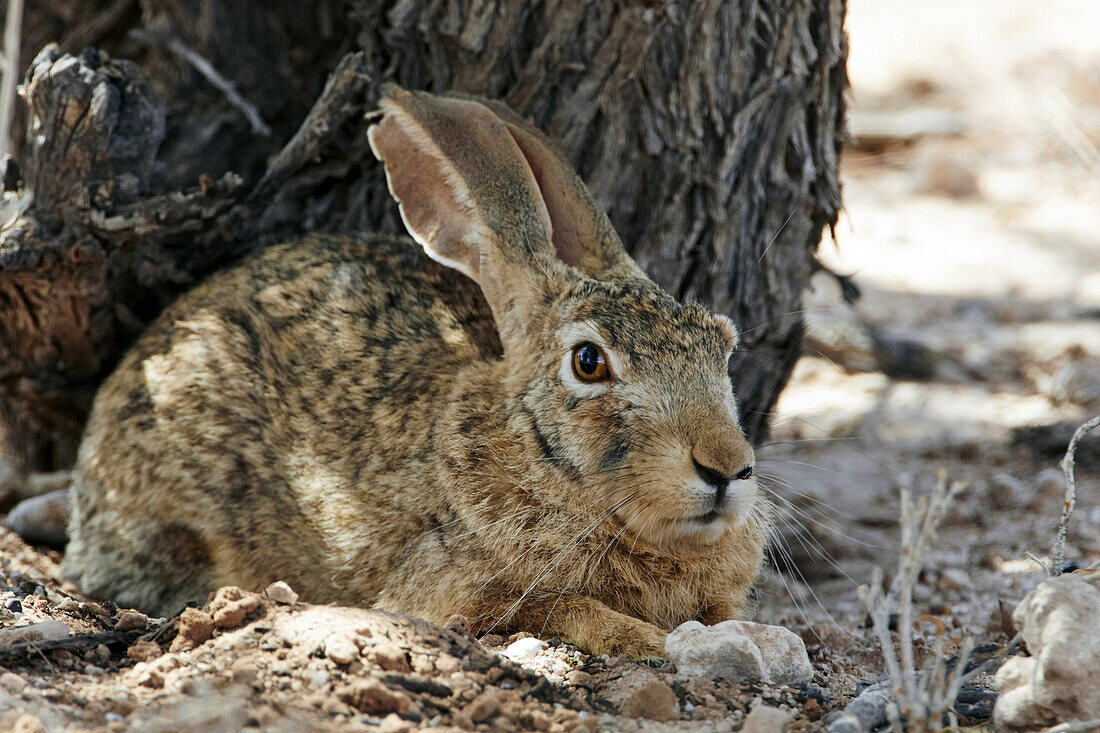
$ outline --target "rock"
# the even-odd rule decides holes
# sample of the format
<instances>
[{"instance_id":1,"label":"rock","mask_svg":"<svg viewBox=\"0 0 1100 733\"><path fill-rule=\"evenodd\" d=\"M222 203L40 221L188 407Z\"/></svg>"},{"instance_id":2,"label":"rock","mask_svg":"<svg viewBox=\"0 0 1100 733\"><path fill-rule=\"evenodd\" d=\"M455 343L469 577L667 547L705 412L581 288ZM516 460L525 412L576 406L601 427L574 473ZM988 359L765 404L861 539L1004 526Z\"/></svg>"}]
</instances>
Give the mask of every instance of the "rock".
<instances>
[{"instance_id":1,"label":"rock","mask_svg":"<svg viewBox=\"0 0 1100 733\"><path fill-rule=\"evenodd\" d=\"M999 694L994 711L994 722L999 730L1033 730L1064 721L1100 719L1100 687L1094 681L1100 677L1100 637L1095 632L1096 619L1100 617L1100 589L1071 573L1044 581L1017 606L1013 614L1013 620L1032 656L1009 658L996 674L996 684Z\"/></svg>"},{"instance_id":2,"label":"rock","mask_svg":"<svg viewBox=\"0 0 1100 733\"><path fill-rule=\"evenodd\" d=\"M151 641L142 640L136 642L127 649L127 657L136 662L150 662L160 657L163 653L159 645Z\"/></svg>"},{"instance_id":3,"label":"rock","mask_svg":"<svg viewBox=\"0 0 1100 733\"><path fill-rule=\"evenodd\" d=\"M355 644L344 634L333 634L326 638L324 645L324 652L327 657L337 664L345 665L349 664L359 656L359 651Z\"/></svg>"},{"instance_id":4,"label":"rock","mask_svg":"<svg viewBox=\"0 0 1100 733\"><path fill-rule=\"evenodd\" d=\"M791 684L808 683L812 681L814 672L812 665L809 660L804 641L796 634L785 627L761 624L744 621L728 621L718 625L723 626L728 625L752 639L760 651L769 680L773 684Z\"/></svg>"},{"instance_id":5,"label":"rock","mask_svg":"<svg viewBox=\"0 0 1100 733\"><path fill-rule=\"evenodd\" d=\"M202 644L211 637L214 629L214 618L207 612L194 608L186 608L179 618L179 630L170 647L170 651L175 652L191 649Z\"/></svg>"},{"instance_id":6,"label":"rock","mask_svg":"<svg viewBox=\"0 0 1100 733\"><path fill-rule=\"evenodd\" d=\"M0 688L14 695L18 695L23 691L27 684L25 680L17 674L10 672L5 672L0 675Z\"/></svg>"},{"instance_id":7,"label":"rock","mask_svg":"<svg viewBox=\"0 0 1100 733\"><path fill-rule=\"evenodd\" d=\"M277 603L286 604L293 604L298 601L299 596L288 584L283 581L276 581L268 586L265 590L264 594L271 600Z\"/></svg>"},{"instance_id":8,"label":"rock","mask_svg":"<svg viewBox=\"0 0 1100 733\"><path fill-rule=\"evenodd\" d=\"M356 680L343 688L337 694L340 700L364 713L375 715L382 715L402 712L412 707L412 700L403 692L391 690L379 681L372 678Z\"/></svg>"},{"instance_id":9,"label":"rock","mask_svg":"<svg viewBox=\"0 0 1100 733\"><path fill-rule=\"evenodd\" d=\"M80 603L72 598L65 598L57 604L57 610L69 613L76 613L80 611Z\"/></svg>"},{"instance_id":10,"label":"rock","mask_svg":"<svg viewBox=\"0 0 1100 733\"><path fill-rule=\"evenodd\" d=\"M378 727L379 733L407 733L415 728L413 724L404 720L392 712L384 718L380 723Z\"/></svg>"},{"instance_id":11,"label":"rock","mask_svg":"<svg viewBox=\"0 0 1100 733\"><path fill-rule=\"evenodd\" d=\"M538 653L546 647L545 643L534 637L526 637L518 640L511 644L503 651L503 655L516 661L522 660L533 659Z\"/></svg>"},{"instance_id":12,"label":"rock","mask_svg":"<svg viewBox=\"0 0 1100 733\"><path fill-rule=\"evenodd\" d=\"M756 682L768 679L760 651L750 638L743 634L731 630L705 626L698 621L689 621L673 630L666 640L666 654L675 665L679 673L692 677L723 678L740 682Z\"/></svg>"},{"instance_id":13,"label":"rock","mask_svg":"<svg viewBox=\"0 0 1100 733\"><path fill-rule=\"evenodd\" d=\"M46 733L46 729L40 720L36 716L29 714L22 714L16 720L11 729L13 733Z\"/></svg>"},{"instance_id":14,"label":"rock","mask_svg":"<svg viewBox=\"0 0 1100 733\"><path fill-rule=\"evenodd\" d=\"M392 644L381 644L370 648L367 653L368 659L384 671L407 673L412 670L407 653L402 649Z\"/></svg>"},{"instance_id":15,"label":"rock","mask_svg":"<svg viewBox=\"0 0 1100 733\"><path fill-rule=\"evenodd\" d=\"M118 619L115 624L115 630L120 631L126 631L144 628L150 624L150 619L142 613L135 611L125 611Z\"/></svg>"},{"instance_id":16,"label":"rock","mask_svg":"<svg viewBox=\"0 0 1100 733\"><path fill-rule=\"evenodd\" d=\"M680 708L677 696L668 685L660 681L654 681L639 688L628 697L620 708L625 715L635 718L644 718L657 721L669 721L679 719Z\"/></svg>"},{"instance_id":17,"label":"rock","mask_svg":"<svg viewBox=\"0 0 1100 733\"><path fill-rule=\"evenodd\" d=\"M324 687L330 682L331 677L327 671L317 669L307 671L303 674L303 678L308 682L313 689L320 689Z\"/></svg>"},{"instance_id":18,"label":"rock","mask_svg":"<svg viewBox=\"0 0 1100 733\"><path fill-rule=\"evenodd\" d=\"M470 635L470 623L468 618L462 615L454 614L447 618L443 626L447 629L464 636Z\"/></svg>"},{"instance_id":19,"label":"rock","mask_svg":"<svg viewBox=\"0 0 1100 733\"><path fill-rule=\"evenodd\" d=\"M958 568L945 568L940 572L939 583L940 588L959 590L970 587L972 583L969 573L962 569Z\"/></svg>"},{"instance_id":20,"label":"rock","mask_svg":"<svg viewBox=\"0 0 1100 733\"><path fill-rule=\"evenodd\" d=\"M483 723L487 721L498 714L500 710L500 704L497 691L491 688L486 690L471 702L463 711L475 724Z\"/></svg>"},{"instance_id":21,"label":"rock","mask_svg":"<svg viewBox=\"0 0 1100 733\"><path fill-rule=\"evenodd\" d=\"M785 733L793 719L791 713L763 704L758 704L751 709L741 729L741 733Z\"/></svg>"},{"instance_id":22,"label":"rock","mask_svg":"<svg viewBox=\"0 0 1100 733\"><path fill-rule=\"evenodd\" d=\"M47 620L38 623L6 629L0 632L0 645L4 645L33 642L58 640L70 636L70 629L63 623L56 620Z\"/></svg>"},{"instance_id":23,"label":"rock","mask_svg":"<svg viewBox=\"0 0 1100 733\"><path fill-rule=\"evenodd\" d=\"M262 599L259 594L245 591L235 586L227 586L218 589L210 606L210 611L213 616L215 625L220 628L234 628L241 625L247 616L261 605Z\"/></svg>"},{"instance_id":24,"label":"rock","mask_svg":"<svg viewBox=\"0 0 1100 733\"><path fill-rule=\"evenodd\" d=\"M6 525L29 543L59 546L64 545L67 539L67 525L69 513L68 490L59 490L24 500L14 507L7 517Z\"/></svg>"},{"instance_id":25,"label":"rock","mask_svg":"<svg viewBox=\"0 0 1100 733\"><path fill-rule=\"evenodd\" d=\"M498 634L494 634L490 633L483 636L479 639L479 643L486 648L490 648L502 646L505 642L504 637Z\"/></svg>"},{"instance_id":26,"label":"rock","mask_svg":"<svg viewBox=\"0 0 1100 733\"><path fill-rule=\"evenodd\" d=\"M666 653L681 674L700 677L727 679L740 682L765 682L773 684L795 684L809 682L813 679L813 671L802 639L786 628L732 620L708 627L696 621L686 622L672 632L666 641Z\"/></svg>"},{"instance_id":27,"label":"rock","mask_svg":"<svg viewBox=\"0 0 1100 733\"><path fill-rule=\"evenodd\" d=\"M152 689L159 689L164 687L164 678L160 671L155 669L149 668L141 671L138 675L138 684Z\"/></svg>"},{"instance_id":28,"label":"rock","mask_svg":"<svg viewBox=\"0 0 1100 733\"><path fill-rule=\"evenodd\" d=\"M575 687L579 687L587 689L593 689L597 683L595 676L580 669L574 669L565 674L565 679L568 684Z\"/></svg>"}]
</instances>

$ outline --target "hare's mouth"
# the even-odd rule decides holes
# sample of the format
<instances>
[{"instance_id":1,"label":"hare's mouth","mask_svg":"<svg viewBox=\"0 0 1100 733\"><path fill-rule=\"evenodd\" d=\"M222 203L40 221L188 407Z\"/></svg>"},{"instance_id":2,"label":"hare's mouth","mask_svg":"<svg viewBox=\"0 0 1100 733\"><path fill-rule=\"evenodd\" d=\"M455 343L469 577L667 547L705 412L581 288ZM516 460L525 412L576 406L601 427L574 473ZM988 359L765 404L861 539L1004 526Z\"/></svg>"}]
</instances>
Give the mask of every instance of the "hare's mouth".
<instances>
[{"instance_id":1,"label":"hare's mouth","mask_svg":"<svg viewBox=\"0 0 1100 733\"><path fill-rule=\"evenodd\" d=\"M709 524L723 516L715 507L704 514L692 517L689 521L705 525Z\"/></svg>"}]
</instances>

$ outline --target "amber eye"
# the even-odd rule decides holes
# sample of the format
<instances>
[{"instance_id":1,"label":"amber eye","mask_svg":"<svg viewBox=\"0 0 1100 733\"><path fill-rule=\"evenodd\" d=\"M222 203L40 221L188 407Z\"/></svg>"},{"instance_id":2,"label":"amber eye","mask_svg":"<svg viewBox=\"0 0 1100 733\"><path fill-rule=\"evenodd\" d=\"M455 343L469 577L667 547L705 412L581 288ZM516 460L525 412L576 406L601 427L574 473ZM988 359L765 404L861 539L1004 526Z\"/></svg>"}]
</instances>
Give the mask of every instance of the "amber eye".
<instances>
[{"instance_id":1,"label":"amber eye","mask_svg":"<svg viewBox=\"0 0 1100 733\"><path fill-rule=\"evenodd\" d=\"M591 382L605 380L610 376L604 353L596 345L587 342L576 346L573 351L573 370L579 380Z\"/></svg>"}]
</instances>

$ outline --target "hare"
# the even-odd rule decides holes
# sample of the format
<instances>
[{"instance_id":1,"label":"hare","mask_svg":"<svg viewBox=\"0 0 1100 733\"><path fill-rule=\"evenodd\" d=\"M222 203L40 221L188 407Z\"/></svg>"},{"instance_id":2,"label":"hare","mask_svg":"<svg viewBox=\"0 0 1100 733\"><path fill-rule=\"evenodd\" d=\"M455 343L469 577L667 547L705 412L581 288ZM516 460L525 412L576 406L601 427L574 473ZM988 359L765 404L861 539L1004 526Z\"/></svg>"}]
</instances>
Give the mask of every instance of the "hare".
<instances>
[{"instance_id":1,"label":"hare","mask_svg":"<svg viewBox=\"0 0 1100 733\"><path fill-rule=\"evenodd\" d=\"M565 639L594 654L662 656L668 630L689 619L712 623L740 616L761 563L768 526L768 502L757 492L753 451L740 429L726 361L738 339L731 321L695 305L681 305L647 278L629 256L579 178L543 134L500 103L459 96L434 96L390 86L367 132L411 238L319 236L268 248L209 278L166 310L122 361L97 396L76 467L64 571L86 594L166 615L224 583L256 589L284 579L311 602L371 606L440 623L460 613L477 629L517 629Z\"/></svg>"}]
</instances>

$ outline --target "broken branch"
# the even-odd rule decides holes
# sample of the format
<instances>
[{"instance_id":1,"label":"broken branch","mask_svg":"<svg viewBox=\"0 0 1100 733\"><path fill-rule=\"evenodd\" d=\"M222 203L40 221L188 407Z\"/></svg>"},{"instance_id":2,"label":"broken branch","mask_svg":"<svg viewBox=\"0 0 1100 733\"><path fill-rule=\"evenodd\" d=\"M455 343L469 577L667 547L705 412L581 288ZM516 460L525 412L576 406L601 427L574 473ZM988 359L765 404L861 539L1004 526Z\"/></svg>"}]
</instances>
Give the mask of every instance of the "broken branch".
<instances>
[{"instance_id":1,"label":"broken branch","mask_svg":"<svg viewBox=\"0 0 1100 733\"><path fill-rule=\"evenodd\" d=\"M1066 480L1066 487L1064 504L1057 535L1053 548L1053 562L1052 575L1056 576L1061 574L1064 563L1065 545L1069 519L1075 509L1076 501L1076 493L1074 469L1077 446L1086 433L1100 425L1100 415L1097 415L1077 428L1070 441L1061 463Z\"/></svg>"}]
</instances>

